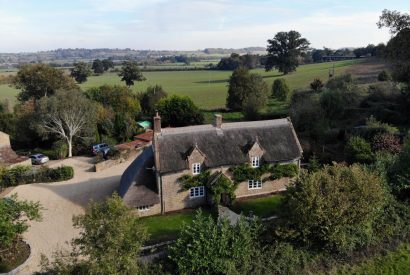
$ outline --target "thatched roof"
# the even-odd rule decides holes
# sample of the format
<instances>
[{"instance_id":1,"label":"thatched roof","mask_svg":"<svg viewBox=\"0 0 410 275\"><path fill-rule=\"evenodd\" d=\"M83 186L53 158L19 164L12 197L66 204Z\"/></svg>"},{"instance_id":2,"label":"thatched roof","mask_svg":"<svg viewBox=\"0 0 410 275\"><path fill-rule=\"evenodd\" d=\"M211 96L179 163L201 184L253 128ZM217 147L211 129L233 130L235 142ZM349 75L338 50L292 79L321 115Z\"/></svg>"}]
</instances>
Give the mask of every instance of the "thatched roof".
<instances>
[{"instance_id":1,"label":"thatched roof","mask_svg":"<svg viewBox=\"0 0 410 275\"><path fill-rule=\"evenodd\" d=\"M263 161L270 163L295 160L301 157L302 150L290 120L288 119L278 119L276 120L255 121L249 122L225 123L219 128L209 125L205 125L162 129L160 134L154 135L159 149L159 169L161 173L173 172L188 169L187 156L193 147L197 146L200 151L205 155L204 165L209 168L218 167L228 165L238 165L248 162L248 158L247 154L250 147L257 140L260 145L264 150Z\"/></svg>"},{"instance_id":2,"label":"thatched roof","mask_svg":"<svg viewBox=\"0 0 410 275\"><path fill-rule=\"evenodd\" d=\"M154 157L151 145L143 151L131 164L125 171L121 178L119 190L119 194L123 199L126 205L133 207L154 205L159 203L159 196L157 191L154 171L150 169L154 166Z\"/></svg>"}]
</instances>

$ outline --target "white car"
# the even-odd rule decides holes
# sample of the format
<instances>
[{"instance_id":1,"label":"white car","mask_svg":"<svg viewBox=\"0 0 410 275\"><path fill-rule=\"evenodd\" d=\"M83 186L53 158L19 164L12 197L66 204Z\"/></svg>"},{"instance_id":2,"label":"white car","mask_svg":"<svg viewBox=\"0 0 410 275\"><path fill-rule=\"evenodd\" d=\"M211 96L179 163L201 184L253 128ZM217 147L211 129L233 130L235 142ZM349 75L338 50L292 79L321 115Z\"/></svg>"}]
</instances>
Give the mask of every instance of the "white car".
<instances>
[{"instance_id":1,"label":"white car","mask_svg":"<svg viewBox=\"0 0 410 275\"><path fill-rule=\"evenodd\" d=\"M49 161L49 157L46 156L42 154L32 154L34 155L30 155L30 158L32 162L32 164L43 164Z\"/></svg>"}]
</instances>

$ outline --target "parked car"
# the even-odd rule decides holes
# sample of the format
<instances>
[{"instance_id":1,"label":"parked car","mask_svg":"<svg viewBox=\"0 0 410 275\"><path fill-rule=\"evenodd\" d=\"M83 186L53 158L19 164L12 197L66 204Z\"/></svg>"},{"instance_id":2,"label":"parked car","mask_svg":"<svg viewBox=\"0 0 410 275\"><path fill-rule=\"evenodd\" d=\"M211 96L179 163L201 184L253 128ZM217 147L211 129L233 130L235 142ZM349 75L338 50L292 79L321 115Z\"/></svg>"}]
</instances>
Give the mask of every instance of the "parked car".
<instances>
[{"instance_id":1,"label":"parked car","mask_svg":"<svg viewBox=\"0 0 410 275\"><path fill-rule=\"evenodd\" d=\"M97 153L102 152L104 156L105 155L111 150L110 149L109 145L105 143L102 143L94 145L92 147L92 153L95 155L97 155Z\"/></svg>"},{"instance_id":2,"label":"parked car","mask_svg":"<svg viewBox=\"0 0 410 275\"><path fill-rule=\"evenodd\" d=\"M32 154L34 155L30 155L29 157L31 160L32 164L43 164L48 162L49 161L49 157L45 155L41 154Z\"/></svg>"}]
</instances>

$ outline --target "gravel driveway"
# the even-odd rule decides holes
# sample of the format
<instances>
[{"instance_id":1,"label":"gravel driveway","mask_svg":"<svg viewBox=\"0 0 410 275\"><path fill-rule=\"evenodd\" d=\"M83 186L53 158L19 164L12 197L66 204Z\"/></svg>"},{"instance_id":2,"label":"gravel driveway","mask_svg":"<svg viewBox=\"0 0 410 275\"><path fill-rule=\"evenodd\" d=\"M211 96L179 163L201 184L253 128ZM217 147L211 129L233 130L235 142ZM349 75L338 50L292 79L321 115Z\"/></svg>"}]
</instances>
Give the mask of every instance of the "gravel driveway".
<instances>
[{"instance_id":1,"label":"gravel driveway","mask_svg":"<svg viewBox=\"0 0 410 275\"><path fill-rule=\"evenodd\" d=\"M13 189L9 195L17 193L20 199L25 199L35 201L39 201L44 209L42 212L43 218L41 222L32 222L28 231L24 235L25 240L29 243L32 249L32 257L27 266L20 274L29 274L39 270L40 255L43 254L50 258L54 250L61 248L69 248L68 242L74 237L78 235L78 231L73 228L72 223L72 219L73 215L82 214L90 199L97 201L102 199L112 194L118 188L121 176L132 160L97 173L91 172L92 164L92 158L82 157L73 157L75 158L51 162L47 166L54 167L61 165L66 165L73 166L75 173L74 178L68 181L56 183L22 185Z\"/></svg>"}]
</instances>

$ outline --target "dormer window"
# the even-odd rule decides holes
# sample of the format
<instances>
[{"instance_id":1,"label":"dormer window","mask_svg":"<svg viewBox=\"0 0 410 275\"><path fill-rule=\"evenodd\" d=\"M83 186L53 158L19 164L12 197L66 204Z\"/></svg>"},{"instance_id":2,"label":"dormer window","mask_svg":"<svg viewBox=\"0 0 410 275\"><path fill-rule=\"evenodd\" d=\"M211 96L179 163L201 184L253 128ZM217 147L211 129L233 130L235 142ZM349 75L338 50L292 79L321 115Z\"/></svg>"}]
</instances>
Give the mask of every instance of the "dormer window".
<instances>
[{"instance_id":1,"label":"dormer window","mask_svg":"<svg viewBox=\"0 0 410 275\"><path fill-rule=\"evenodd\" d=\"M251 159L251 166L254 168L258 168L260 165L260 158L257 156L252 156Z\"/></svg>"},{"instance_id":2,"label":"dormer window","mask_svg":"<svg viewBox=\"0 0 410 275\"><path fill-rule=\"evenodd\" d=\"M193 175L197 175L200 174L201 170L201 164L199 163L193 163L192 166L192 171Z\"/></svg>"}]
</instances>

